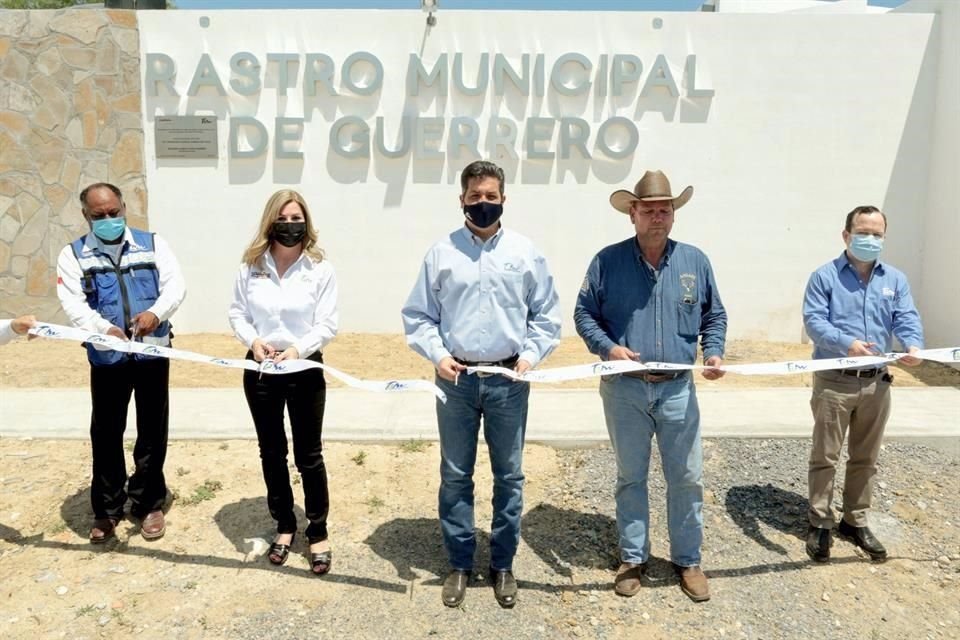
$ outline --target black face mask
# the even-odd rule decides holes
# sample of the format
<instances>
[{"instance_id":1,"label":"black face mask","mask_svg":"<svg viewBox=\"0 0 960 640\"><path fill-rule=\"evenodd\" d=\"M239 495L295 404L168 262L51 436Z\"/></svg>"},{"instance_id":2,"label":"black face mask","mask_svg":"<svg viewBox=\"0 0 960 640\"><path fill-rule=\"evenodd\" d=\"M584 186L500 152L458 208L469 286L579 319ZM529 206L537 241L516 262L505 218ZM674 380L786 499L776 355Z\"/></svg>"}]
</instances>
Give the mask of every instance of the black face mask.
<instances>
[{"instance_id":1,"label":"black face mask","mask_svg":"<svg viewBox=\"0 0 960 640\"><path fill-rule=\"evenodd\" d=\"M486 228L496 223L502 215L504 206L500 203L484 202L486 201L464 206L464 213L467 219L479 228Z\"/></svg>"},{"instance_id":2,"label":"black face mask","mask_svg":"<svg viewBox=\"0 0 960 640\"><path fill-rule=\"evenodd\" d=\"M270 239L274 240L287 247L293 247L302 241L306 234L306 222L274 222L271 228Z\"/></svg>"}]
</instances>

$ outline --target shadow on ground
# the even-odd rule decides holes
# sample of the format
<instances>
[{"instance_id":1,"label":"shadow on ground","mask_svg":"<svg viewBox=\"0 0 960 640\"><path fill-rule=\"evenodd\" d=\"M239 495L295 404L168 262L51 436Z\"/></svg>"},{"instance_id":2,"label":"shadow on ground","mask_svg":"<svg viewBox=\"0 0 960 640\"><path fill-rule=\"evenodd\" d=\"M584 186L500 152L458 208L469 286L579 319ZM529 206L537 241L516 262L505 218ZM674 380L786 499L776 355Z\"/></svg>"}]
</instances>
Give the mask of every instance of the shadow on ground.
<instances>
[{"instance_id":1,"label":"shadow on ground","mask_svg":"<svg viewBox=\"0 0 960 640\"><path fill-rule=\"evenodd\" d=\"M766 537L761 530L760 522L783 533L804 540L807 528L806 514L808 507L807 497L767 484L734 486L727 491L725 503L728 514L746 535L766 549L782 555L788 555L787 549Z\"/></svg>"},{"instance_id":2,"label":"shadow on ground","mask_svg":"<svg viewBox=\"0 0 960 640\"><path fill-rule=\"evenodd\" d=\"M254 549L253 540L259 538L269 545L276 535L276 524L269 513L265 497L245 498L222 506L214 516L214 520L223 536L230 541L238 552L248 554ZM301 507L295 505L294 510L298 525L298 533L294 541L292 552L298 549L306 550L306 544L303 532L306 526L306 517Z\"/></svg>"},{"instance_id":3,"label":"shadow on ground","mask_svg":"<svg viewBox=\"0 0 960 640\"><path fill-rule=\"evenodd\" d=\"M573 568L606 569L616 569L619 563L617 551L618 536L615 521L608 516L560 508L553 505L541 503L527 512L522 521L522 538L540 559L559 574L571 578Z\"/></svg>"},{"instance_id":4,"label":"shadow on ground","mask_svg":"<svg viewBox=\"0 0 960 640\"><path fill-rule=\"evenodd\" d=\"M443 545L439 522L436 518L396 518L378 526L365 542L375 554L392 564L399 578L408 581L418 578L415 568L437 576L445 576L449 569ZM483 531L477 531L477 544L478 556L489 557L489 535Z\"/></svg>"}]
</instances>

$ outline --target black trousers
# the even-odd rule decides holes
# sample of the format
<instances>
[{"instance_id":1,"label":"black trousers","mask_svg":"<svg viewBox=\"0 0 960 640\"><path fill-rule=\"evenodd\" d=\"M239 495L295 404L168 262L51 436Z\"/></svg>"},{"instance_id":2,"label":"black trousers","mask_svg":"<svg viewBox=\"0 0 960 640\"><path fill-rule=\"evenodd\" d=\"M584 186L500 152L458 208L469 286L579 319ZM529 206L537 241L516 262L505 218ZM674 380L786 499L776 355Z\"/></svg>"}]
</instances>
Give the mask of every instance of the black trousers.
<instances>
[{"instance_id":1,"label":"black trousers","mask_svg":"<svg viewBox=\"0 0 960 640\"><path fill-rule=\"evenodd\" d=\"M297 529L293 495L287 463L288 446L284 428L284 406L290 417L295 465L301 476L304 495L304 508L308 522L306 536L313 541L327 539L327 519L329 508L328 484L322 448L322 429L326 392L326 384L322 369L311 369L303 372L283 374L261 374L245 370L243 380L244 390L257 433L263 474L266 486L268 509L277 524L277 533L294 533ZM322 355L316 352L307 359L322 362ZM253 359L252 353L248 352L247 359Z\"/></svg>"},{"instance_id":2,"label":"black trousers","mask_svg":"<svg viewBox=\"0 0 960 640\"><path fill-rule=\"evenodd\" d=\"M169 406L168 396L169 360L161 358L142 360L126 358L118 364L104 366L91 366L90 375L92 410L90 433L92 449L93 469L91 488L91 502L95 517L122 519L127 498L131 500L131 516L142 518L150 512L162 508L166 495L166 486L163 472L168 440ZM123 440L131 394L135 397L137 433L133 454L135 470L128 483Z\"/></svg>"}]
</instances>

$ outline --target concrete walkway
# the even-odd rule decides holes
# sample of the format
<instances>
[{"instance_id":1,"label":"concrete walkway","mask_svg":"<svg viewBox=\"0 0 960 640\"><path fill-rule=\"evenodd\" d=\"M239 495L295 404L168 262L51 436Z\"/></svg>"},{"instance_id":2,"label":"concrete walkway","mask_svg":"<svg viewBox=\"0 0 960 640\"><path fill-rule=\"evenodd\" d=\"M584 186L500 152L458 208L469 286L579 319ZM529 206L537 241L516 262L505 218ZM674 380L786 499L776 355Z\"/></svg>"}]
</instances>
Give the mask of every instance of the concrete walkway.
<instances>
[{"instance_id":1,"label":"concrete walkway","mask_svg":"<svg viewBox=\"0 0 960 640\"><path fill-rule=\"evenodd\" d=\"M329 390L323 436L329 441L394 441L412 439L437 440L434 400L428 393L376 393L340 388ZM735 389L698 389L704 437L810 437L812 424L809 406L809 388L739 388ZM6 389L0 389L0 437L83 438L88 437L90 406L88 389ZM527 441L570 446L608 441L600 399L595 390L556 390L540 384L532 391ZM178 439L240 439L256 437L241 389L176 389L171 389L171 437ZM939 387L894 388L892 414L886 430L887 437L960 437L960 389ZM135 434L132 406L127 436Z\"/></svg>"}]
</instances>

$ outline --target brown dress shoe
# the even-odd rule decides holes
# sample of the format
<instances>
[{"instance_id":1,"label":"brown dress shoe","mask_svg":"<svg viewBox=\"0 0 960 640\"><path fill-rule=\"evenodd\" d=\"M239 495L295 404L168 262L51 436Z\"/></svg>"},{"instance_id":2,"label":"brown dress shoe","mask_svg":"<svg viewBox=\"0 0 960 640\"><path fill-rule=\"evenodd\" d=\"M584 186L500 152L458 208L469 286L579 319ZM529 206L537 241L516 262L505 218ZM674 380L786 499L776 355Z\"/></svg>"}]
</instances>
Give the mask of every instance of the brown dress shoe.
<instances>
[{"instance_id":1,"label":"brown dress shoe","mask_svg":"<svg viewBox=\"0 0 960 640\"><path fill-rule=\"evenodd\" d=\"M674 566L680 578L680 585L681 589L689 598L695 602L703 602L709 600L710 596L707 578L702 570L699 566L685 567Z\"/></svg>"},{"instance_id":2,"label":"brown dress shoe","mask_svg":"<svg viewBox=\"0 0 960 640\"><path fill-rule=\"evenodd\" d=\"M94 522L90 531L89 540L92 544L100 544L104 543L115 536L115 531L118 520L111 518L97 518Z\"/></svg>"},{"instance_id":3,"label":"brown dress shoe","mask_svg":"<svg viewBox=\"0 0 960 640\"><path fill-rule=\"evenodd\" d=\"M147 514L143 519L141 523L141 534L144 539L149 540L153 540L161 538L165 532L165 521L163 512L160 510L156 510Z\"/></svg>"},{"instance_id":4,"label":"brown dress shoe","mask_svg":"<svg viewBox=\"0 0 960 640\"><path fill-rule=\"evenodd\" d=\"M637 564L624 562L619 566L615 579L615 592L619 595L626 597L632 597L641 590L641 576L646 572L646 564Z\"/></svg>"}]
</instances>

